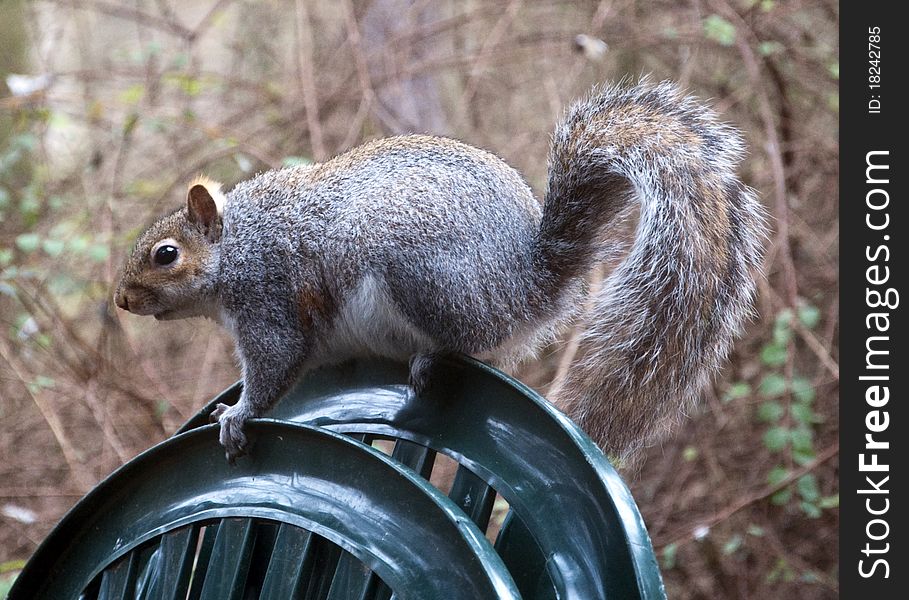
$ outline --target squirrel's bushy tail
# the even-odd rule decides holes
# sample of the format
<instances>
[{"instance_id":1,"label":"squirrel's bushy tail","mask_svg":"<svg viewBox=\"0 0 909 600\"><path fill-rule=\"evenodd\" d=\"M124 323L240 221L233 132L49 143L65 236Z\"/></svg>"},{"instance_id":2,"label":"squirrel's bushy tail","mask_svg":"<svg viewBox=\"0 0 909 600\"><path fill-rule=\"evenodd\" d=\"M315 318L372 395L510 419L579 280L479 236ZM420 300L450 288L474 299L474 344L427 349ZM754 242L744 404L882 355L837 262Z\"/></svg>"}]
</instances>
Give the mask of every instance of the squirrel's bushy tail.
<instances>
[{"instance_id":1,"label":"squirrel's bushy tail","mask_svg":"<svg viewBox=\"0 0 909 600\"><path fill-rule=\"evenodd\" d=\"M753 191L738 181L735 170L745 151L739 132L717 120L716 114L668 83L643 83L602 88L571 107L554 134L550 158L550 173L536 255L541 264L541 287L556 295L569 279L584 275L591 263L585 257L596 256L610 224L636 204L639 214L637 229L626 258L607 276L585 315L577 357L558 387L554 400L609 453L624 460L676 421L696 399L704 383L717 371L750 309L765 236L765 215Z\"/></svg>"}]
</instances>

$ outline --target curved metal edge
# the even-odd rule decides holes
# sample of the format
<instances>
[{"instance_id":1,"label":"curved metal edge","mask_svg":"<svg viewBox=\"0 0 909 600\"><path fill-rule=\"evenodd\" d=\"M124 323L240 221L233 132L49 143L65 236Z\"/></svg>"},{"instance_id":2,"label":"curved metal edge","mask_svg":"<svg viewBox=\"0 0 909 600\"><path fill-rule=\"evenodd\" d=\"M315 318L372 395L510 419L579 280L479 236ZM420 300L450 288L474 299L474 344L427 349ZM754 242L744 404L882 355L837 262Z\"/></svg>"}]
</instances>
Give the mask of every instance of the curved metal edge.
<instances>
[{"instance_id":1,"label":"curved metal edge","mask_svg":"<svg viewBox=\"0 0 909 600\"><path fill-rule=\"evenodd\" d=\"M472 357L464 356L457 359L483 371L527 397L553 418L571 438L599 477L616 511L627 525L624 531L626 538L626 543L633 558L638 584L645 598L666 598L666 593L652 543L644 521L630 490L608 458L586 433L572 420L536 391L518 380ZM656 580L660 585L653 585Z\"/></svg>"},{"instance_id":2,"label":"curved metal edge","mask_svg":"<svg viewBox=\"0 0 909 600\"><path fill-rule=\"evenodd\" d=\"M77 531L84 530L94 520L103 522L104 516L96 514L107 502L115 488L131 478L155 472L162 454L169 452L198 451L203 445L225 464L221 448L217 443L217 426L213 425L195 429L169 439L149 449L115 471L100 483L71 509L38 548L17 578L8 596L10 600L60 596L47 594L46 585L53 580L56 550L68 547L71 539L78 539ZM346 436L324 429L303 424L261 419L250 422L250 434L261 439L299 438L295 442L311 437L320 438L319 443L332 442L352 450L361 465L370 463L389 476L404 480L403 484L410 487L408 498L426 497L434 507L435 513L456 529L486 575L490 590L494 590L494 598L515 599L520 597L507 569L479 529L446 497L422 478L378 451ZM235 516L271 519L290 523L312 531L339 545L372 569L393 587L400 575L377 555L337 531L313 519L267 507L245 505L203 509L178 518L162 517L162 522L124 544L111 549L100 563L108 565L150 539L189 523ZM84 587L101 571L96 567L86 579L72 585ZM248 464L246 475L255 474L257 464ZM410 597L407 589L399 591L397 597ZM449 564L441 565L441 571L448 572Z\"/></svg>"},{"instance_id":3,"label":"curved metal edge","mask_svg":"<svg viewBox=\"0 0 909 600\"><path fill-rule=\"evenodd\" d=\"M613 509L620 517L625 525L623 529L624 541L635 569L635 578L644 598L666 598L666 593L651 541L642 517L629 489L609 460L599 448L579 426L533 389L493 367L466 355L457 355L444 360L478 370L488 377L492 378L530 400L559 426L579 450L596 475L605 490ZM207 422L208 415L218 402L229 404L236 401L242 388L241 380L224 391L185 424L183 428L190 429ZM509 486L498 478L483 465L455 452L447 451L448 455L469 467L495 487L509 490ZM337 431L352 431L391 435L400 435L399 430L380 424L370 424L351 427L335 424L319 424ZM431 447L435 450L445 450L434 446L432 440L420 436L406 435L405 439Z\"/></svg>"}]
</instances>

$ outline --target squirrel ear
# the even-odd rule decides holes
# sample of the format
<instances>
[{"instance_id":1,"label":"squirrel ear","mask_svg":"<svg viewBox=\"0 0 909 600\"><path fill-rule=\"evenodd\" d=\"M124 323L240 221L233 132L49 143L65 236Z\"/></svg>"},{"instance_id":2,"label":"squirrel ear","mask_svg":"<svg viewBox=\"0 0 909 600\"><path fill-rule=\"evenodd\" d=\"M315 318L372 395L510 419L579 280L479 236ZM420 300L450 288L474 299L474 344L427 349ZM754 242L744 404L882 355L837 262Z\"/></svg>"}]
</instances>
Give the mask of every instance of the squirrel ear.
<instances>
[{"instance_id":1,"label":"squirrel ear","mask_svg":"<svg viewBox=\"0 0 909 600\"><path fill-rule=\"evenodd\" d=\"M206 186L200 183L196 183L189 188L187 199L187 213L189 221L196 225L210 240L215 241L220 237L221 218L217 203Z\"/></svg>"}]
</instances>

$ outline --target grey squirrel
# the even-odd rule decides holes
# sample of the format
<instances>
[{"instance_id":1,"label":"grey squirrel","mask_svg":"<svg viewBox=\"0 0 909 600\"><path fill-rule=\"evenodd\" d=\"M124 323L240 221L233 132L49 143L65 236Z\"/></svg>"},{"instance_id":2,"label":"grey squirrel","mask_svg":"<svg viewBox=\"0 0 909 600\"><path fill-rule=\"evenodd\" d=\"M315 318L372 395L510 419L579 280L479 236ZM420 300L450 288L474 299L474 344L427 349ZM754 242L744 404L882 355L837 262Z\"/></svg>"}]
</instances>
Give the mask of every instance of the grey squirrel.
<instances>
[{"instance_id":1,"label":"grey squirrel","mask_svg":"<svg viewBox=\"0 0 909 600\"><path fill-rule=\"evenodd\" d=\"M326 162L265 172L222 194L218 183L202 178L190 184L186 205L155 222L141 235L123 269L114 297L119 308L162 320L206 315L224 324L236 340L245 387L236 406L219 405L214 414L229 461L247 452L244 422L268 411L299 375L320 365L367 354L411 360L411 382L418 392L431 376L433 356L460 352L503 366L529 357L579 312L584 302L584 277L602 256L603 237L632 207L640 211L637 229L626 258L609 275L584 318L579 357L553 399L607 452L625 458L678 418L721 363L750 308L764 238L764 213L754 194L734 173L745 149L738 131L718 121L715 114L668 82L600 87L571 107L555 131L550 152L548 186L541 206L522 177L495 155L451 139L412 134L368 142Z\"/></svg>"}]
</instances>

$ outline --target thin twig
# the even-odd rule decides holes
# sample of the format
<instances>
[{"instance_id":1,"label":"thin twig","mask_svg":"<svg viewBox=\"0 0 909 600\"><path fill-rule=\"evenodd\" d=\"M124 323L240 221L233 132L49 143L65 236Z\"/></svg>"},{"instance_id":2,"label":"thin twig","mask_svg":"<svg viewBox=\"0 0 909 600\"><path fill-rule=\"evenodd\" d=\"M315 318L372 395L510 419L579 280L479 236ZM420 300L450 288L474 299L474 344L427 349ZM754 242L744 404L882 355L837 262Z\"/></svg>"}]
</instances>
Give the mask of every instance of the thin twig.
<instances>
[{"instance_id":1,"label":"thin twig","mask_svg":"<svg viewBox=\"0 0 909 600\"><path fill-rule=\"evenodd\" d=\"M660 550L672 544L678 544L694 539L698 531L704 528L712 528L749 506L767 498L784 489L805 475L813 471L829 460L838 455L839 451L839 443L837 442L824 450L811 462L791 472L781 481L773 485L768 485L753 493L744 496L709 518L700 520L695 526L687 526L680 532L667 536L668 540L655 544L656 549Z\"/></svg>"},{"instance_id":2,"label":"thin twig","mask_svg":"<svg viewBox=\"0 0 909 600\"><path fill-rule=\"evenodd\" d=\"M305 0L295 0L295 39L299 92L303 100L307 125L309 130L313 156L316 161L321 161L327 158L327 154L322 130L319 117L318 102L316 95L317 88L315 83L313 57L312 29L308 10Z\"/></svg>"},{"instance_id":3,"label":"thin twig","mask_svg":"<svg viewBox=\"0 0 909 600\"><path fill-rule=\"evenodd\" d=\"M0 337L0 355L16 377L41 414L51 431L77 485L83 491L90 489L95 484L95 478L87 469L83 462L84 458L79 450L70 442L63 426L62 420L49 403L45 402L41 394L32 392L29 384L31 379L26 373L15 357L5 338Z\"/></svg>"},{"instance_id":4,"label":"thin twig","mask_svg":"<svg viewBox=\"0 0 909 600\"><path fill-rule=\"evenodd\" d=\"M142 25L170 33L191 42L195 35L194 31L171 19L162 18L129 6L110 3L99 0L44 0L51 3L78 9L88 9L117 18L132 21Z\"/></svg>"}]
</instances>

